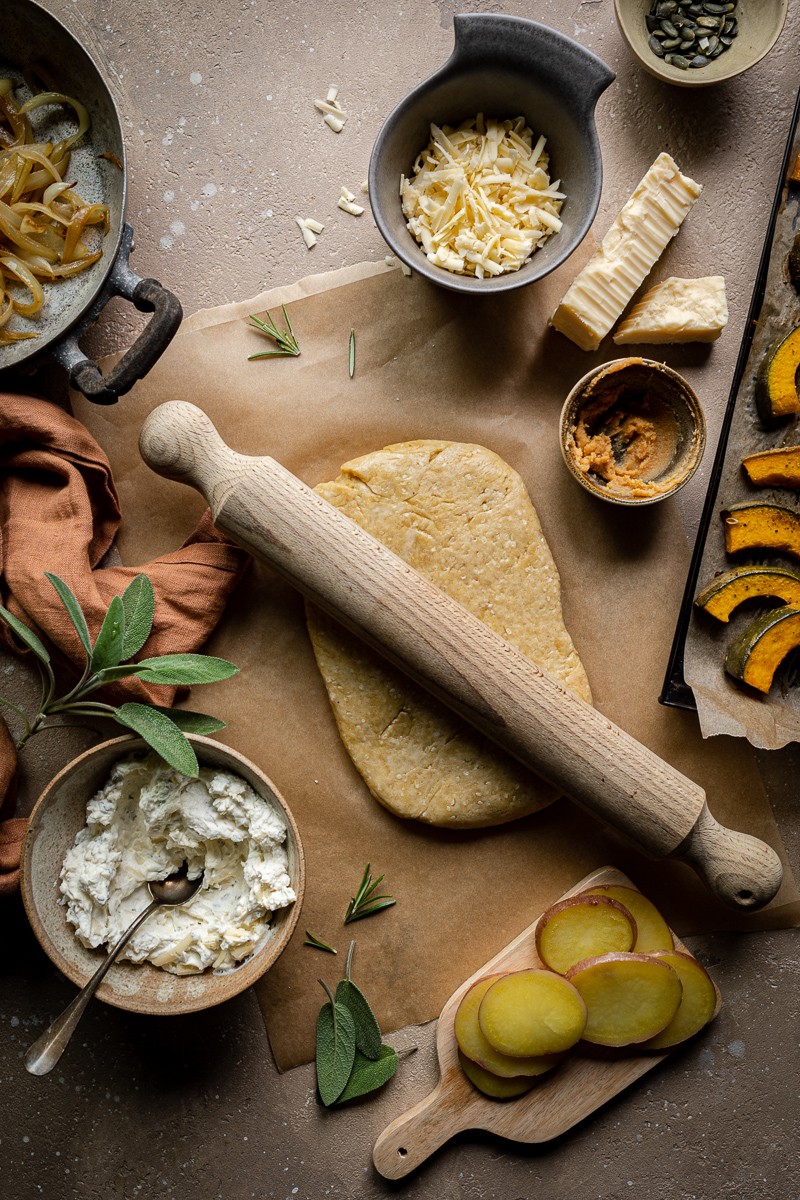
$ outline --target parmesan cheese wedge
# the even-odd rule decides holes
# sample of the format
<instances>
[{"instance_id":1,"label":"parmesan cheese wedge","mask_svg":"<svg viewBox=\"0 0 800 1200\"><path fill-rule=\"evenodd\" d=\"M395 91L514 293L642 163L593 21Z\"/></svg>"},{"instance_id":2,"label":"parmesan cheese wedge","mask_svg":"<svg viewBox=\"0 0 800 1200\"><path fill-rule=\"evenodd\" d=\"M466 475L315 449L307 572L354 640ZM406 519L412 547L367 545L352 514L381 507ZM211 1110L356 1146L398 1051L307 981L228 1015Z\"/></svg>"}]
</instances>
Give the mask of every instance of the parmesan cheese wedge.
<instances>
[{"instance_id":1,"label":"parmesan cheese wedge","mask_svg":"<svg viewBox=\"0 0 800 1200\"><path fill-rule=\"evenodd\" d=\"M715 341L729 320L724 277L714 276L696 279L669 278L651 288L622 321L613 337L615 344L646 343L656 344Z\"/></svg>"},{"instance_id":2,"label":"parmesan cheese wedge","mask_svg":"<svg viewBox=\"0 0 800 1200\"><path fill-rule=\"evenodd\" d=\"M682 222L702 190L702 185L683 175L669 153L661 153L640 182L592 257L570 286L551 319L551 325L585 350L596 350L609 332L669 242L678 232Z\"/></svg>"}]
</instances>

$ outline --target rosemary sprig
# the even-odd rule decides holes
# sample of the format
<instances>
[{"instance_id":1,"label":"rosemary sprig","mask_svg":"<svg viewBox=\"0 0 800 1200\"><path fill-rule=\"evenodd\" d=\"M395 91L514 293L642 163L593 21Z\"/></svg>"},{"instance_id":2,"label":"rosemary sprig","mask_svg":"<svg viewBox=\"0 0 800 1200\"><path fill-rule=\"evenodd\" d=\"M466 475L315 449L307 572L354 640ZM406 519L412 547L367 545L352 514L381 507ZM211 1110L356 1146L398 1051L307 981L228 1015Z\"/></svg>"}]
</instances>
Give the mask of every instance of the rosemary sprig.
<instances>
[{"instance_id":1,"label":"rosemary sprig","mask_svg":"<svg viewBox=\"0 0 800 1200\"><path fill-rule=\"evenodd\" d=\"M248 356L248 361L272 357L287 356L300 356L300 349L292 328L285 306L281 305L282 311L287 328L286 332L278 329L271 314L267 313L266 321L252 314L249 318L253 327L263 333L277 344L278 349Z\"/></svg>"},{"instance_id":2,"label":"rosemary sprig","mask_svg":"<svg viewBox=\"0 0 800 1200\"><path fill-rule=\"evenodd\" d=\"M353 379L355 368L355 352L356 348L355 337L355 332L353 328L351 328L349 339L348 370L350 379Z\"/></svg>"},{"instance_id":3,"label":"rosemary sprig","mask_svg":"<svg viewBox=\"0 0 800 1200\"><path fill-rule=\"evenodd\" d=\"M383 874L373 881L370 871L370 863L366 867L360 884L355 896L351 898L344 919L344 924L367 917L396 904L396 900L385 894L379 895L374 894L384 878Z\"/></svg>"},{"instance_id":4,"label":"rosemary sprig","mask_svg":"<svg viewBox=\"0 0 800 1200\"><path fill-rule=\"evenodd\" d=\"M338 953L335 949L323 941L307 929L306 932L306 937L303 944L335 955Z\"/></svg>"}]
</instances>

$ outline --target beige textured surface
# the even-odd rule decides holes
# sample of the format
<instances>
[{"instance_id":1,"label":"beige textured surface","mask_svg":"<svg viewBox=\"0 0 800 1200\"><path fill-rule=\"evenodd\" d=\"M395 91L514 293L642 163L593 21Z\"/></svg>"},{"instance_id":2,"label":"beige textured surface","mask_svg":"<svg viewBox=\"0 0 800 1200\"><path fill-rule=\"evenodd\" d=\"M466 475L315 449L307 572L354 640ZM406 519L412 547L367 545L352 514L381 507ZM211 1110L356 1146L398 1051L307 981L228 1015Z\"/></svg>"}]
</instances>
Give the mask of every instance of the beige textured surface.
<instances>
[{"instance_id":1,"label":"beige textured surface","mask_svg":"<svg viewBox=\"0 0 800 1200\"><path fill-rule=\"evenodd\" d=\"M387 1123L434 1084L433 1024L391 1038L399 1047L419 1046L382 1094L345 1112L321 1113L314 1101L311 1068L276 1077L254 996L237 997L218 1012L159 1023L98 1005L89 1011L61 1070L43 1081L27 1077L20 1063L23 1050L75 993L37 949L20 908L3 913L5 948L0 1006L3 1187L9 1197L84 1200L158 1195L174 1200L316 1200L413 1196L415 1200L514 1200L535 1195L573 1200L691 1200L724 1194L754 1200L785 1200L796 1195L796 1050L800 980L796 930L756 935L724 934L693 943L724 992L726 1005L709 1032L571 1134L546 1148L524 1149L484 1136L462 1135L399 1190L381 1183L369 1168L372 1142ZM326 5L300 0L210 5L174 0L43 0L93 52L122 111L130 171L128 215L136 230L135 269L175 288L188 311L255 294L265 286L386 253L371 219L336 212L335 201L344 182L357 193L380 121L407 89L441 64L451 52L454 0L342 0ZM709 91L676 91L643 74L633 63L616 28L611 0L506 0L502 9L549 23L601 55L617 72L617 81L600 100L598 124L604 159L604 189L593 235L599 241L649 163L667 148L705 192L651 277L725 274L732 320L716 345L669 350L667 357L703 395L712 449L733 370L797 85L800 6L791 4L786 28L771 55L742 78ZM761 758L792 860L798 863L797 800L800 754L791 749ZM21 799L27 807L56 769L90 742L85 731L31 743ZM339 137L326 129L308 102L336 77L351 118ZM30 704L38 687L33 673L5 658L3 695ZM99 324L95 345L120 346L131 321L129 308L116 303ZM711 468L712 452L678 500L691 532ZM307 253L292 218L299 210L327 222L318 245ZM565 392L596 359L567 348L562 356ZM632 521L626 552L636 555L647 542L646 530ZM673 713L676 742L691 718ZM469 0L473 10L496 9L494 0Z\"/></svg>"},{"instance_id":2,"label":"beige textured surface","mask_svg":"<svg viewBox=\"0 0 800 1200\"><path fill-rule=\"evenodd\" d=\"M345 464L336 480L316 486L318 492L544 669L590 703L591 695L586 675L562 619L558 571L521 478L506 462L485 447L444 441L419 440L390 446ZM474 828L505 822L534 812L554 798L553 790L494 747L320 611L308 605L307 618L314 651L345 746L374 797L397 815L444 827Z\"/></svg>"}]
</instances>

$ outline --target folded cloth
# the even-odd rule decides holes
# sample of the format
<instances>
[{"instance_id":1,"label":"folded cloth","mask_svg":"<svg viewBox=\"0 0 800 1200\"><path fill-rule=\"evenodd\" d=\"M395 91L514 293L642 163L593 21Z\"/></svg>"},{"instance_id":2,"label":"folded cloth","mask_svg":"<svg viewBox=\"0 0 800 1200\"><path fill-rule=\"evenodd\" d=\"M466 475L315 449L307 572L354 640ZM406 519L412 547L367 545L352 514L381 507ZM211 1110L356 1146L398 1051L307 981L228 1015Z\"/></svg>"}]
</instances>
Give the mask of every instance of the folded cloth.
<instances>
[{"instance_id":1,"label":"folded cloth","mask_svg":"<svg viewBox=\"0 0 800 1200\"><path fill-rule=\"evenodd\" d=\"M0 393L0 574L5 605L26 624L37 629L61 655L82 670L85 655L81 642L45 572L51 571L67 582L83 608L92 638L97 635L109 602L141 571L149 576L156 596L154 626L140 657L199 650L216 626L229 595L250 560L245 551L225 541L215 529L208 510L185 545L140 567L97 567L111 547L121 519L118 497L107 458L88 431L69 414L50 402L31 396ZM24 821L16 817L0 822L0 893L14 888ZM13 801L11 791L16 772L14 743L4 728L0 734L0 816L8 817ZM123 699L171 704L175 688L149 686L134 678L118 682L107 694L118 702Z\"/></svg>"}]
</instances>

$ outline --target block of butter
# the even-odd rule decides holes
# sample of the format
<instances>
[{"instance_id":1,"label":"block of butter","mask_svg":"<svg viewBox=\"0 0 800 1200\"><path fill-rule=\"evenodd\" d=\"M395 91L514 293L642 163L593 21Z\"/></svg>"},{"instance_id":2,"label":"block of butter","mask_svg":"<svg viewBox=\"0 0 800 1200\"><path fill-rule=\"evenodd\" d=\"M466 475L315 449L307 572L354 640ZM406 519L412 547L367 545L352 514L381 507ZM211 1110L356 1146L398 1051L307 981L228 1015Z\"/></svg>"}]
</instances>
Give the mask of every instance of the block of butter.
<instances>
[{"instance_id":1,"label":"block of butter","mask_svg":"<svg viewBox=\"0 0 800 1200\"><path fill-rule=\"evenodd\" d=\"M715 341L729 320L724 277L718 276L692 279L671 277L651 288L631 309L614 334L613 339L616 344L645 343L656 344Z\"/></svg>"},{"instance_id":2,"label":"block of butter","mask_svg":"<svg viewBox=\"0 0 800 1200\"><path fill-rule=\"evenodd\" d=\"M669 242L678 231L683 220L702 190L702 185L683 175L669 153L661 153L639 183L595 253L567 290L550 323L584 350L595 350L613 326Z\"/></svg>"}]
</instances>

